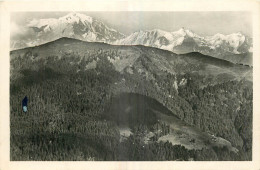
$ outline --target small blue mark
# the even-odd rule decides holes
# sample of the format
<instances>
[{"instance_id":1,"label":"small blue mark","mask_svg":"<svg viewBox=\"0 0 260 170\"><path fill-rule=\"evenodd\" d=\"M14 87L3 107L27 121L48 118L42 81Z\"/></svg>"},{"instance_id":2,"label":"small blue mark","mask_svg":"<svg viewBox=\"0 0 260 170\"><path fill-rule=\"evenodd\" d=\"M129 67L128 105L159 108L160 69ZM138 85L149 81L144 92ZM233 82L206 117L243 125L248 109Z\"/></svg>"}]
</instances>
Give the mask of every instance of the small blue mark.
<instances>
[{"instance_id":1,"label":"small blue mark","mask_svg":"<svg viewBox=\"0 0 260 170\"><path fill-rule=\"evenodd\" d=\"M27 107L28 99L26 95L22 101L22 108L24 112L27 112L28 108Z\"/></svg>"}]
</instances>

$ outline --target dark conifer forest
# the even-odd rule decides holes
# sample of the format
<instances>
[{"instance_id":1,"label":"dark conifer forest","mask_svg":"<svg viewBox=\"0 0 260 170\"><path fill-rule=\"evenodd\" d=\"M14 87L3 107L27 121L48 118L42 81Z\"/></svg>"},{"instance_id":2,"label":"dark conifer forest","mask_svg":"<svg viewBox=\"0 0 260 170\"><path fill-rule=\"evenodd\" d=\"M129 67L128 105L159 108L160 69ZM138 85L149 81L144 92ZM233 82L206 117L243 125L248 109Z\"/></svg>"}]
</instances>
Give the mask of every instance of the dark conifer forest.
<instances>
[{"instance_id":1,"label":"dark conifer forest","mask_svg":"<svg viewBox=\"0 0 260 170\"><path fill-rule=\"evenodd\" d=\"M178 55L171 52L143 46L114 46L101 43L89 43L64 38L39 46L10 52L10 160L15 161L24 161L29 160L44 161L193 161L242 161L252 160L252 119L253 97L252 68L234 64L197 53ZM26 95L28 99L28 112L22 112L22 100Z\"/></svg>"}]
</instances>

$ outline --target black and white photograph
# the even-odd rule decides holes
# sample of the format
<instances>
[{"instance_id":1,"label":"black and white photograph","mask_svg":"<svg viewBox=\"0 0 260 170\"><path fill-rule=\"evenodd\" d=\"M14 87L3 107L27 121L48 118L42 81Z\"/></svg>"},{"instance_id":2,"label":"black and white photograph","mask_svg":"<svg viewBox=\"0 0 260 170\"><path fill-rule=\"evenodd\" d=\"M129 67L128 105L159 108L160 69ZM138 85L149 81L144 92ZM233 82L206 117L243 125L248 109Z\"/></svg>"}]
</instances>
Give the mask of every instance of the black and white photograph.
<instances>
[{"instance_id":1,"label":"black and white photograph","mask_svg":"<svg viewBox=\"0 0 260 170\"><path fill-rule=\"evenodd\" d=\"M5 99L9 101L9 152L10 162L33 161L88 161L152 161L175 162L184 161L188 162L207 161L253 161L253 115L254 81L253 70L256 64L253 59L255 49L253 31L253 13L248 11L111 11L66 10L38 11L10 11L9 64L9 98Z\"/></svg>"},{"instance_id":2,"label":"black and white photograph","mask_svg":"<svg viewBox=\"0 0 260 170\"><path fill-rule=\"evenodd\" d=\"M11 133L10 144L11 160L65 160L76 161L80 160L107 161L168 161L181 160L185 161L248 160L252 160L252 47L252 29L250 19L250 13L242 12L105 12L88 13L84 12L34 12L22 13L18 12L11 15L11 31L10 72L10 123ZM135 18L142 18L141 22Z\"/></svg>"}]
</instances>

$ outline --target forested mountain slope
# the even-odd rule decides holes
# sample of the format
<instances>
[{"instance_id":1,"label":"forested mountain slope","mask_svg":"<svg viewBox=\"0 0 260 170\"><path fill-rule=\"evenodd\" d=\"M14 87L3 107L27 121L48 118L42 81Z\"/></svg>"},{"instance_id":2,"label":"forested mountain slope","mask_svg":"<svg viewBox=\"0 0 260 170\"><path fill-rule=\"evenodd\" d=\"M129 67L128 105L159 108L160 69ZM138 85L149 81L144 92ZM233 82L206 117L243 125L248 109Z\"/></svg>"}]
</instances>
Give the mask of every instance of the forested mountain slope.
<instances>
[{"instance_id":1,"label":"forested mountain slope","mask_svg":"<svg viewBox=\"0 0 260 170\"><path fill-rule=\"evenodd\" d=\"M252 160L252 68L217 59L197 53L179 55L156 48L140 46L115 46L102 43L92 43L66 38L62 38L40 46L18 50L10 52L10 100L11 156L11 160ZM28 96L28 113L22 113L21 102L24 96ZM136 104L131 101L144 101L145 105ZM117 101L123 101L122 105Z\"/></svg>"}]
</instances>

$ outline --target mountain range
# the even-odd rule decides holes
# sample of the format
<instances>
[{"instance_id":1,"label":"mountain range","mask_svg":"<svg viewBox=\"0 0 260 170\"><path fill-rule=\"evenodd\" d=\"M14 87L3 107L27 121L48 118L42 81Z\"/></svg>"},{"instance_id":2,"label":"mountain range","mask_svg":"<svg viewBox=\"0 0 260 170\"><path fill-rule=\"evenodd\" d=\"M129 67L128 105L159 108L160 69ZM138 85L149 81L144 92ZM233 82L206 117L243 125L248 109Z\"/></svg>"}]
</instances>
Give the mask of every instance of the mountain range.
<instances>
[{"instance_id":1,"label":"mountain range","mask_svg":"<svg viewBox=\"0 0 260 170\"><path fill-rule=\"evenodd\" d=\"M177 31L173 32L168 32L161 30L157 29L145 31L140 31L136 32L121 40L117 40L114 44L123 45L135 45L142 44L140 45L150 46L171 51L178 54L182 54L192 52L199 52L203 54L212 56L217 58L224 59L236 63L240 63L250 65L252 65L252 39L245 35L239 32L227 35L219 34L219 33L212 36L203 37L198 35L190 30L182 28ZM236 58L232 57L235 54ZM244 60L245 57L248 60Z\"/></svg>"},{"instance_id":2,"label":"mountain range","mask_svg":"<svg viewBox=\"0 0 260 170\"><path fill-rule=\"evenodd\" d=\"M212 36L201 36L188 29L182 28L177 31L169 32L158 29L150 30L141 30L133 33L127 36L92 17L78 13L69 13L68 15L58 18L36 19L29 21L25 28L31 34L25 35L21 38L11 38L11 49L18 49L27 47L36 46L49 42L62 37L68 37L90 42L103 42L115 45L141 45L154 47L174 52L174 53L181 54L192 52L197 52L236 63L252 66L252 38L245 35L240 32L227 35L225 35L218 33Z\"/></svg>"}]
</instances>

